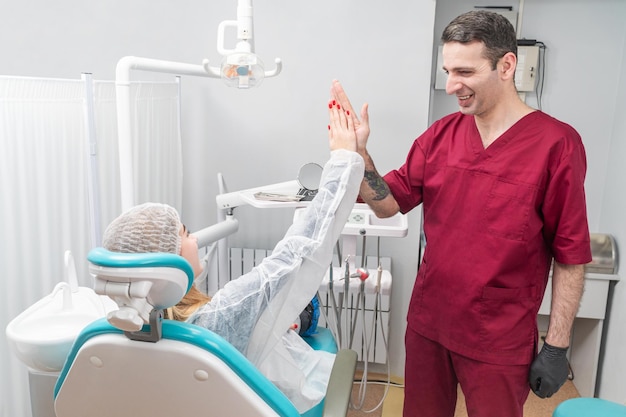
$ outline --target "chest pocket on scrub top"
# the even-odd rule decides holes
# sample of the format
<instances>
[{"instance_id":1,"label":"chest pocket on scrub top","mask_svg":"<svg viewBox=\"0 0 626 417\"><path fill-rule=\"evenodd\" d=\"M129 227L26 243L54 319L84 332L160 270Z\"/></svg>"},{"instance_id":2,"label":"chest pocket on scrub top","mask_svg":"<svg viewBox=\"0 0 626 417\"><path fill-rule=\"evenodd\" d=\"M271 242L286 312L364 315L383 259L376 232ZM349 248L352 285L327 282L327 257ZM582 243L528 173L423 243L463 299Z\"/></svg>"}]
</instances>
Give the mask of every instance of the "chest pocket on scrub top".
<instances>
[{"instance_id":1,"label":"chest pocket on scrub top","mask_svg":"<svg viewBox=\"0 0 626 417\"><path fill-rule=\"evenodd\" d=\"M522 241L527 240L527 232L529 225L529 220L533 204L535 193L535 187L526 184L516 183L499 178L495 178L486 198L482 218L484 231L508 239Z\"/></svg>"}]
</instances>

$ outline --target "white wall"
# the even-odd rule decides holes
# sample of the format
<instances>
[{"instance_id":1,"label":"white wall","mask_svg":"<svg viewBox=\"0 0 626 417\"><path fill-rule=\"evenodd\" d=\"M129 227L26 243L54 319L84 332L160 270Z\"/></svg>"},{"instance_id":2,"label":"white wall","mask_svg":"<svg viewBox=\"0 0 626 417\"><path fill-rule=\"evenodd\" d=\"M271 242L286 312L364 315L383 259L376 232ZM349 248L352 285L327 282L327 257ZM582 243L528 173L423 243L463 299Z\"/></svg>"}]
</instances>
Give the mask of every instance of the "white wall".
<instances>
[{"instance_id":1,"label":"white wall","mask_svg":"<svg viewBox=\"0 0 626 417\"><path fill-rule=\"evenodd\" d=\"M615 285L612 301L608 326L606 330L606 347L602 369L599 396L622 403L626 403L626 389L624 383L624 376L626 369L626 355L624 349L626 345L626 333L624 327L626 320L626 274L624 264L626 245L626 196L624 178L625 172L624 163L626 157L626 101L626 53L626 37L622 39L621 54L622 60L616 70L622 75L618 80L610 83L616 91L615 103L607 102L613 109L612 115L613 119L609 155L607 159L607 172L605 190L600 221L600 230L608 231L615 236L618 248L621 252L622 265L620 274L623 281ZM622 15L626 15L626 11L622 11ZM619 47L615 52L619 54Z\"/></svg>"},{"instance_id":2,"label":"white wall","mask_svg":"<svg viewBox=\"0 0 626 417\"><path fill-rule=\"evenodd\" d=\"M244 91L227 88L218 80L188 77L182 78L185 179L183 218L191 230L215 223L216 173L222 172L231 191L294 179L301 165L311 161L322 163L327 159L327 104L331 79L340 78L357 107L367 100L370 104L372 123L371 150L382 173L401 164L412 141L427 125L435 0L394 2L346 0L342 1L326 0L311 2L289 0L255 1L256 51L270 69L278 56L284 60L284 71L278 78L267 79L259 89ZM37 77L78 78L81 72L91 72L95 79L113 79L117 61L124 56L131 55L197 64L207 57L217 66L219 59L215 46L218 23L236 17L236 0L209 0L201 2L174 2L167 0L111 0L96 2L80 0L21 0L2 5L3 23L0 27L1 51L0 74ZM384 241L381 255L393 257L394 288L391 336L392 372L401 376L404 362L403 341L406 311L417 265L419 214L411 215L412 228L407 238ZM230 243L247 247L272 248L291 222L292 210L262 211L243 206L235 211L243 226ZM134 73L134 79L163 79L161 75ZM1 398L0 402L26 400ZM8 354L3 345L1 354Z\"/></svg>"},{"instance_id":3,"label":"white wall","mask_svg":"<svg viewBox=\"0 0 626 417\"><path fill-rule=\"evenodd\" d=\"M626 55L626 2L619 0L588 1L544 0L527 0L522 35L544 41L548 46L548 67L552 69L546 73L544 111L573 125L581 135L587 151L588 169L586 184L590 230L612 234L616 237L618 248L625 250L626 234L626 190L624 186L624 161L626 157L626 125L624 120L626 91L625 63ZM621 403L626 403L626 389L624 385L624 374L626 370L626 356L623 351L626 340L623 325L626 315L624 281L616 285L610 310L605 344L606 352L600 373L599 396ZM619 273L626 282L626 274L623 267Z\"/></svg>"}]
</instances>

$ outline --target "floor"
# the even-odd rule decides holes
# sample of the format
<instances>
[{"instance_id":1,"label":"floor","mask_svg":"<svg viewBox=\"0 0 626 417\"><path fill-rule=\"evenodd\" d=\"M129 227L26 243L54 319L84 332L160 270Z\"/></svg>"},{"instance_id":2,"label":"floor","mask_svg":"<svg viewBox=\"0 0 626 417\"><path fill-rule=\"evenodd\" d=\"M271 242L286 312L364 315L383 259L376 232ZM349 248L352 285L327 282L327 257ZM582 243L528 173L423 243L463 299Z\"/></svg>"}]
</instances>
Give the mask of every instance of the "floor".
<instances>
[{"instance_id":1,"label":"floor","mask_svg":"<svg viewBox=\"0 0 626 417\"><path fill-rule=\"evenodd\" d=\"M373 412L367 412L374 408L380 401L385 393L386 385L375 385L369 384L367 388L367 395L361 410L349 410L347 417L398 417L402 416L402 406L404 395L401 378L392 378L392 384L390 385L382 406ZM552 398L542 399L531 393L524 407L524 417L551 417L554 410L558 404L569 398L580 397L572 381L568 381ZM462 392L459 389L459 399L454 417L468 417L464 404ZM358 395L359 387L356 383L353 392L353 403L359 399ZM370 379L387 379L384 377L370 376Z\"/></svg>"}]
</instances>

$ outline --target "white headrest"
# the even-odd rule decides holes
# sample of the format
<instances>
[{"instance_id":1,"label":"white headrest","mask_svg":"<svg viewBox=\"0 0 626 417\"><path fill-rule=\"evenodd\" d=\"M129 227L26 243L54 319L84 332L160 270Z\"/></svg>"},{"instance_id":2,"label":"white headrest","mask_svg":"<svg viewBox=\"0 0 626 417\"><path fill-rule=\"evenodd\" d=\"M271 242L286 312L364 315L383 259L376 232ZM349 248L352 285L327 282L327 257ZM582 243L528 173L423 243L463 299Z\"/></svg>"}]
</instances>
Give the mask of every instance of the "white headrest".
<instances>
[{"instance_id":1,"label":"white headrest","mask_svg":"<svg viewBox=\"0 0 626 417\"><path fill-rule=\"evenodd\" d=\"M103 248L95 248L88 255L90 273L95 277L94 289L97 294L106 295L113 299L120 308L110 313L107 317L112 325L126 331L137 331L142 329L143 324L149 324L150 311L165 309L178 303L193 285L193 269L185 259L177 255L166 253L122 253L110 252Z\"/></svg>"}]
</instances>

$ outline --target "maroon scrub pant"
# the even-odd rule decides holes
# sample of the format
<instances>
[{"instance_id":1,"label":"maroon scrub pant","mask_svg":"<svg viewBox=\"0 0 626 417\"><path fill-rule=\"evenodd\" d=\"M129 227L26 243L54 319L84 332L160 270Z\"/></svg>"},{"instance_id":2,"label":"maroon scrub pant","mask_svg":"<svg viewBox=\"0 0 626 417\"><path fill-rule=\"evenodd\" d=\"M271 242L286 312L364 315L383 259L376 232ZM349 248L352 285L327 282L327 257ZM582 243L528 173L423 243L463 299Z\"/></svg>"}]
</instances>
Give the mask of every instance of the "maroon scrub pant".
<instances>
[{"instance_id":1,"label":"maroon scrub pant","mask_svg":"<svg viewBox=\"0 0 626 417\"><path fill-rule=\"evenodd\" d=\"M460 384L464 394L469 417L522 417L524 403L529 395L528 374L530 368L526 365L515 365L507 366L490 364L473 360L455 353L407 328L405 339L406 352L405 377L404 417L453 417L457 400L457 384Z\"/></svg>"}]
</instances>

